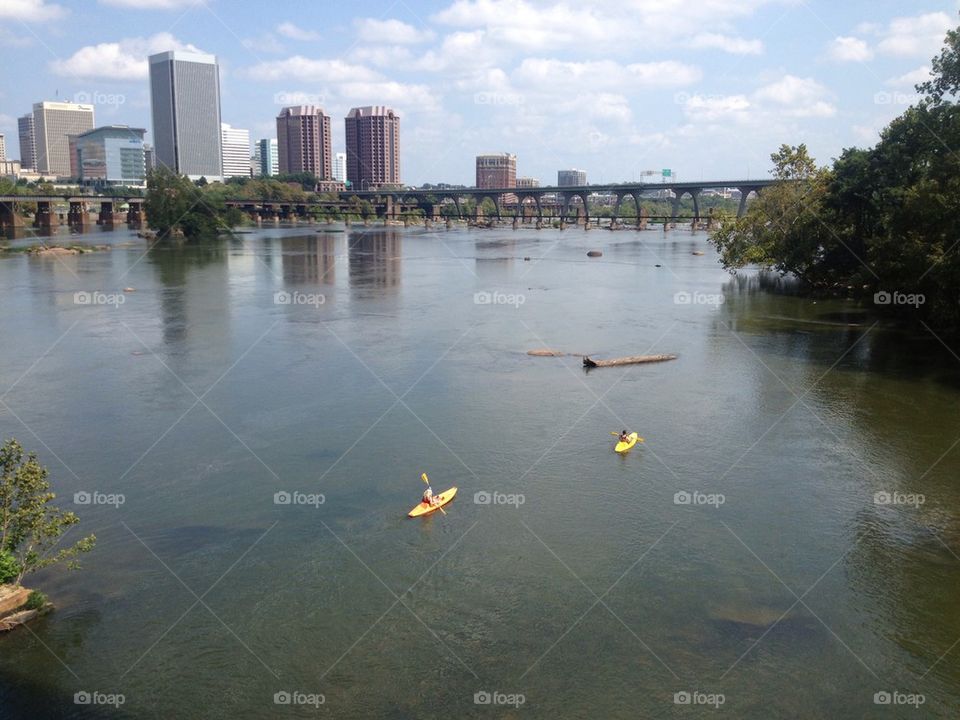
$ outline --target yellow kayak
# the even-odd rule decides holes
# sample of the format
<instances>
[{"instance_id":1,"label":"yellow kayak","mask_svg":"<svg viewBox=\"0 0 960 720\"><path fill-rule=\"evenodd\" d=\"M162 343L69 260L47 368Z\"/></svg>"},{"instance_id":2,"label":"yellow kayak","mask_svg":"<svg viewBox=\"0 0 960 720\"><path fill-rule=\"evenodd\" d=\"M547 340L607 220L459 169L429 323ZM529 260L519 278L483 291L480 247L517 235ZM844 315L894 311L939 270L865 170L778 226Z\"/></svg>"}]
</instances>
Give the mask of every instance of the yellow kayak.
<instances>
[{"instance_id":1,"label":"yellow kayak","mask_svg":"<svg viewBox=\"0 0 960 720\"><path fill-rule=\"evenodd\" d=\"M618 441L614 449L619 453L625 452L632 448L638 441L638 440L642 442L642 438L638 438L638 434L634 432L629 434L626 441Z\"/></svg>"},{"instance_id":2,"label":"yellow kayak","mask_svg":"<svg viewBox=\"0 0 960 720\"><path fill-rule=\"evenodd\" d=\"M438 501L434 504L429 504L422 501L417 505L408 513L408 517L417 517L430 514L452 501L457 492L458 487L453 487L441 493L433 496Z\"/></svg>"}]
</instances>

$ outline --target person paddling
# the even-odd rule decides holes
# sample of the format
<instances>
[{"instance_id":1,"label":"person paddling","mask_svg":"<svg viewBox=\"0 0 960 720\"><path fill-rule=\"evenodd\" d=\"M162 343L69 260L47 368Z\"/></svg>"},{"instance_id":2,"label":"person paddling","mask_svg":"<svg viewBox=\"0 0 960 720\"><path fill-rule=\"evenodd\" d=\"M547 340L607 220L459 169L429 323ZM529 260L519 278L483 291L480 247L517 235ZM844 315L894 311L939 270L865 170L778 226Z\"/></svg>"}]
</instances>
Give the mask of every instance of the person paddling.
<instances>
[{"instance_id":1,"label":"person paddling","mask_svg":"<svg viewBox=\"0 0 960 720\"><path fill-rule=\"evenodd\" d=\"M629 436L626 430L622 430L619 436L619 442L625 443L629 442Z\"/></svg>"},{"instance_id":2,"label":"person paddling","mask_svg":"<svg viewBox=\"0 0 960 720\"><path fill-rule=\"evenodd\" d=\"M428 485L426 489L423 494L422 502L426 504L433 505L437 502L433 495L432 488Z\"/></svg>"}]
</instances>

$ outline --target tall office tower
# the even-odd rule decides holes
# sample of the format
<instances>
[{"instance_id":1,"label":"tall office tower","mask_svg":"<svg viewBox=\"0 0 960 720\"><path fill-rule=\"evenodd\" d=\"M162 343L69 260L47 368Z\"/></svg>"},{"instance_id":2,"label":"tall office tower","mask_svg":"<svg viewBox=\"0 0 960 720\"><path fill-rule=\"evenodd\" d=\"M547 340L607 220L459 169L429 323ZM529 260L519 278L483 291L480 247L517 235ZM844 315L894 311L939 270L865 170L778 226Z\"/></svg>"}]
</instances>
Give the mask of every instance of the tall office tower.
<instances>
[{"instance_id":1,"label":"tall office tower","mask_svg":"<svg viewBox=\"0 0 960 720\"><path fill-rule=\"evenodd\" d=\"M346 168L347 158L346 153L335 153L333 175L334 179L340 182L346 182Z\"/></svg>"},{"instance_id":2,"label":"tall office tower","mask_svg":"<svg viewBox=\"0 0 960 720\"><path fill-rule=\"evenodd\" d=\"M400 117L390 108L379 106L365 106L351 109L345 119L347 167L347 179L353 189L362 190L386 184L400 185L400 142L399 131Z\"/></svg>"},{"instance_id":3,"label":"tall office tower","mask_svg":"<svg viewBox=\"0 0 960 720\"><path fill-rule=\"evenodd\" d=\"M587 185L587 176L585 171L577 169L571 169L569 170L562 170L558 171L558 180L557 185L561 187L582 187Z\"/></svg>"},{"instance_id":4,"label":"tall office tower","mask_svg":"<svg viewBox=\"0 0 960 720\"><path fill-rule=\"evenodd\" d=\"M516 187L516 155L507 153L480 155L476 157L476 187L481 189L492 188L508 188Z\"/></svg>"},{"instance_id":5,"label":"tall office tower","mask_svg":"<svg viewBox=\"0 0 960 720\"><path fill-rule=\"evenodd\" d=\"M94 128L94 105L62 102L41 102L33 105L33 113L36 168L38 172L65 178L71 177L71 157L69 139L69 135L78 135Z\"/></svg>"},{"instance_id":6,"label":"tall office tower","mask_svg":"<svg viewBox=\"0 0 960 720\"><path fill-rule=\"evenodd\" d=\"M0 161L6 161L6 154L5 135L0 133Z\"/></svg>"},{"instance_id":7,"label":"tall office tower","mask_svg":"<svg viewBox=\"0 0 960 720\"><path fill-rule=\"evenodd\" d=\"M145 172L149 173L151 171L155 168L155 156L153 146L145 142L143 145Z\"/></svg>"},{"instance_id":8,"label":"tall office tower","mask_svg":"<svg viewBox=\"0 0 960 720\"><path fill-rule=\"evenodd\" d=\"M18 118L18 127L21 167L25 169L36 169L36 150L33 113L32 112Z\"/></svg>"},{"instance_id":9,"label":"tall office tower","mask_svg":"<svg viewBox=\"0 0 960 720\"><path fill-rule=\"evenodd\" d=\"M284 107L276 118L279 174L311 173L321 180L328 180L332 178L332 147L330 118L320 107L308 106Z\"/></svg>"},{"instance_id":10,"label":"tall office tower","mask_svg":"<svg viewBox=\"0 0 960 720\"><path fill-rule=\"evenodd\" d=\"M235 128L226 123L221 123L221 137L223 174L224 178L235 177L250 177L251 169L249 131L245 129Z\"/></svg>"},{"instance_id":11,"label":"tall office tower","mask_svg":"<svg viewBox=\"0 0 960 720\"><path fill-rule=\"evenodd\" d=\"M149 56L153 136L156 162L192 179L198 179L202 176L209 180L222 179L221 121L219 75L216 57L208 54L179 51L170 51Z\"/></svg>"},{"instance_id":12,"label":"tall office tower","mask_svg":"<svg viewBox=\"0 0 960 720\"><path fill-rule=\"evenodd\" d=\"M256 152L259 163L259 175L264 176L274 176L279 174L278 140L274 138L262 138L256 142Z\"/></svg>"}]
</instances>

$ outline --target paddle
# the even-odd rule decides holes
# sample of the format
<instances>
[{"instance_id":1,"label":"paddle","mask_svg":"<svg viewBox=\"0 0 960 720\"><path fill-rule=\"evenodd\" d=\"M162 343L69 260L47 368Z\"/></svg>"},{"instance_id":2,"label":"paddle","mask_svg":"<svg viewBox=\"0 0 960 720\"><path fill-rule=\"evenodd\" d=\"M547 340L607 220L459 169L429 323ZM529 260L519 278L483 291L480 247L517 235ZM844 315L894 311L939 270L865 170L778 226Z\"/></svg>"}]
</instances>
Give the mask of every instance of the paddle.
<instances>
[{"instance_id":1,"label":"paddle","mask_svg":"<svg viewBox=\"0 0 960 720\"><path fill-rule=\"evenodd\" d=\"M422 473L421 477L425 483L429 486L430 486L429 480L426 473ZM438 509L445 515L446 515L446 513L442 506L438 505Z\"/></svg>"}]
</instances>

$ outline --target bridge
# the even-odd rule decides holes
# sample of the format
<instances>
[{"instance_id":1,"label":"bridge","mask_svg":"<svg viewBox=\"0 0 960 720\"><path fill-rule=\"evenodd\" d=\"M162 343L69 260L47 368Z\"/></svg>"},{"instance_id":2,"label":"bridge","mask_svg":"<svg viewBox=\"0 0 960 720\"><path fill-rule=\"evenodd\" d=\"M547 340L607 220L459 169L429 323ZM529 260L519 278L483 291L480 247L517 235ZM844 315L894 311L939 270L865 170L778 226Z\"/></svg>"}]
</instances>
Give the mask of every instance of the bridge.
<instances>
[{"instance_id":1,"label":"bridge","mask_svg":"<svg viewBox=\"0 0 960 720\"><path fill-rule=\"evenodd\" d=\"M650 218L641 211L640 199L666 190L672 193L672 216L662 218L665 222L678 220L681 200L690 195L693 205L692 223L701 222L700 199L706 190L736 188L741 194L737 216L744 214L749 195L758 193L777 182L773 180L721 180L715 181L652 183L598 184L582 186L547 186L531 188L384 189L340 192L337 200L312 199L300 201L254 200L239 199L226 201L227 206L239 209L257 221L269 220L278 221L309 217L311 208L322 208L345 213L356 212L356 200L369 201L380 218L397 219L413 211L422 211L426 218L441 219L445 206L451 206L458 218L466 218L464 200L474 200L475 208L471 218L478 220L482 217L481 205L486 198L492 201L497 219L502 219L506 207L515 209L514 222L536 216L538 227L545 217L559 218L561 224L575 212L577 222L588 224L590 220L591 199L598 195L615 196L612 223L618 222L624 200L633 199L638 228ZM91 209L96 213L96 224L109 226L120 224L142 225L146 219L143 209L144 198L139 196L67 195L2 195L0 199L0 229L20 227L24 221L18 210L23 203L36 204L33 227L49 229L65 222L73 227L91 223ZM67 207L65 216L56 210L60 207ZM119 211L122 204L128 207L126 214Z\"/></svg>"}]
</instances>

